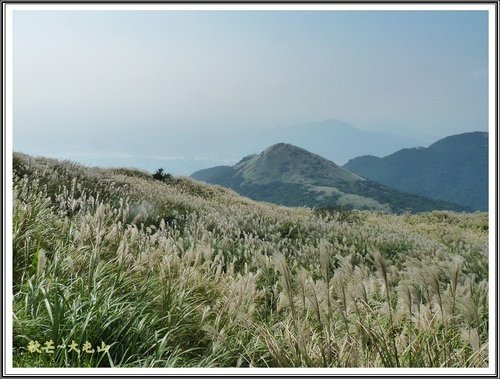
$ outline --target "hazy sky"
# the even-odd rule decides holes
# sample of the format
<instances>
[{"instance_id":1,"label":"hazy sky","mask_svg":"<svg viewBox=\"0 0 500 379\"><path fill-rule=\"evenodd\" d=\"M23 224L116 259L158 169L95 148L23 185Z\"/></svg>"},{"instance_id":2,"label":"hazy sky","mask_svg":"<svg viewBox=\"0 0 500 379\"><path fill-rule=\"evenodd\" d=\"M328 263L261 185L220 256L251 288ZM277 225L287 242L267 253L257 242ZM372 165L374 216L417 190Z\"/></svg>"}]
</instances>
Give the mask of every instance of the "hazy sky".
<instances>
[{"instance_id":1,"label":"hazy sky","mask_svg":"<svg viewBox=\"0 0 500 379\"><path fill-rule=\"evenodd\" d=\"M487 100L488 70L487 11L271 11L14 11L14 148L27 152L57 143L61 150L74 148L107 149L115 138L119 139L122 152L133 151L139 139L145 143L144 136L174 139L180 134L198 130L276 127L329 118L341 119L359 128L398 131L402 134L415 130L439 137L474 130L487 130Z\"/></svg>"}]
</instances>

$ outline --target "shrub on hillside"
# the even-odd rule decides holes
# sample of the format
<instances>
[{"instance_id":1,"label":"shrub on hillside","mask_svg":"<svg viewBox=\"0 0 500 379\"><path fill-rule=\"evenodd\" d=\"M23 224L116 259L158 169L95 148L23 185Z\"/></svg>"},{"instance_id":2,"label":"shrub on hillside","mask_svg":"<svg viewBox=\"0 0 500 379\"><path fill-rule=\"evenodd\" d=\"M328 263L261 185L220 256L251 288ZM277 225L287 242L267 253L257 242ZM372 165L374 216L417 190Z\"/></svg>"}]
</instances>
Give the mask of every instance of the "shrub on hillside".
<instances>
[{"instance_id":1,"label":"shrub on hillside","mask_svg":"<svg viewBox=\"0 0 500 379\"><path fill-rule=\"evenodd\" d=\"M160 181L166 181L171 179L172 177L172 175L167 173L165 173L163 168L160 168L153 174L153 178Z\"/></svg>"}]
</instances>

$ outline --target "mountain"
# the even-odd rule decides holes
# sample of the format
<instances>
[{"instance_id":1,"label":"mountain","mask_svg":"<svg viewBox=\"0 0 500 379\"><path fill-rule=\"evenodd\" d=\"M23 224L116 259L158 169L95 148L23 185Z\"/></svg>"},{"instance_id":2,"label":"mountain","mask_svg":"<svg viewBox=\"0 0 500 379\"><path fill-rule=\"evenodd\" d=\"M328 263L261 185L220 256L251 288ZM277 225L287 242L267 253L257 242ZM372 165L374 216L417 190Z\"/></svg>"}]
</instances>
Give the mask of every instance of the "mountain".
<instances>
[{"instance_id":1,"label":"mountain","mask_svg":"<svg viewBox=\"0 0 500 379\"><path fill-rule=\"evenodd\" d=\"M403 149L382 158L371 156L362 156L351 160L343 167L366 178L370 179L399 190L435 199L457 203L475 210L487 211L488 207L488 132L472 132L446 137L425 148Z\"/></svg>"},{"instance_id":2,"label":"mountain","mask_svg":"<svg viewBox=\"0 0 500 379\"><path fill-rule=\"evenodd\" d=\"M340 120L328 119L283 127L274 127L270 125L247 124L229 125L214 125L210 123L193 125L154 124L143 128L127 127L127 133L118 133L112 130L102 130L98 138L94 135L80 134L76 136L62 133L49 139L42 135L14 136L14 149L33 155L48 156L59 159L67 159L87 165L103 167L136 167L152 172L162 166L170 174L189 175L195 171L219 165L233 165L243 156L262 150L271 145L281 142L286 142L303 148L338 163L344 163L351 159L363 154L382 156L389 154L399 149L426 143L416 138L399 136L395 134L362 130ZM139 144L134 142L145 138L148 142Z\"/></svg>"},{"instance_id":3,"label":"mountain","mask_svg":"<svg viewBox=\"0 0 500 379\"><path fill-rule=\"evenodd\" d=\"M270 129L260 137L267 146L281 142L289 143L320 155L335 162L344 163L357 156L367 154L381 156L389 154L398 149L416 146L425 143L423 140L391 133L363 130L343 121L336 119L324 119L326 120L307 122L287 127Z\"/></svg>"},{"instance_id":4,"label":"mountain","mask_svg":"<svg viewBox=\"0 0 500 379\"><path fill-rule=\"evenodd\" d=\"M438 209L465 210L466 208L453 204L432 200L398 191L359 176L318 155L290 144L280 143L271 146L259 154L247 156L234 166L220 166L195 172L191 177L208 183L221 185L253 199L291 206L306 206L322 208L339 207L350 209L371 209L396 212L409 211L418 212Z\"/></svg>"}]
</instances>

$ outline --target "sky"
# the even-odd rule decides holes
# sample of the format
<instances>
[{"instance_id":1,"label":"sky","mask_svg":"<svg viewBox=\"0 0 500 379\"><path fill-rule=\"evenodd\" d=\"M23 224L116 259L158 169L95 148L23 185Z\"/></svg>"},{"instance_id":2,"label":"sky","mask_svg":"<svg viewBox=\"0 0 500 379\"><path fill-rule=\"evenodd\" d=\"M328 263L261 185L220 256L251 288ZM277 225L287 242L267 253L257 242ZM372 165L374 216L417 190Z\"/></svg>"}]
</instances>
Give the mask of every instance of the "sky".
<instances>
[{"instance_id":1,"label":"sky","mask_svg":"<svg viewBox=\"0 0 500 379\"><path fill-rule=\"evenodd\" d=\"M214 131L222 134L281 127L330 118L342 120L360 129L384 131L431 140L468 131L487 130L488 98L487 11L21 11L14 11L13 62L14 150L35 154L70 158L87 155L129 158L147 153L177 157L183 144Z\"/></svg>"}]
</instances>

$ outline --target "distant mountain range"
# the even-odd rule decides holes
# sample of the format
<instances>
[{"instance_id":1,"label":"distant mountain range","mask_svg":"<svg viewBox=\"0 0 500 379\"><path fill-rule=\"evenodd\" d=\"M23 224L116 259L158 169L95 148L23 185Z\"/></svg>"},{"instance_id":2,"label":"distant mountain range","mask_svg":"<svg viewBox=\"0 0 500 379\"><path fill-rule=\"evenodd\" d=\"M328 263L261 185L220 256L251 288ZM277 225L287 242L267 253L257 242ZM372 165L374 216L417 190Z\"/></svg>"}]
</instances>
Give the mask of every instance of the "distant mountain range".
<instances>
[{"instance_id":1,"label":"distant mountain range","mask_svg":"<svg viewBox=\"0 0 500 379\"><path fill-rule=\"evenodd\" d=\"M381 156L389 154L397 150L425 144L425 141L412 137L389 133L359 129L343 121L335 119L326 119L322 121L313 121L282 128L271 129L259 136L259 140L266 144L253 151L259 151L270 145L282 142L298 146L339 164L343 164L354 157L367 154Z\"/></svg>"},{"instance_id":2,"label":"distant mountain range","mask_svg":"<svg viewBox=\"0 0 500 379\"><path fill-rule=\"evenodd\" d=\"M399 190L439 200L447 201L463 205L474 210L488 211L488 132L472 132L446 137L425 148L403 149L382 158L366 155L352 159L342 167L365 178L370 179Z\"/></svg>"},{"instance_id":3,"label":"distant mountain range","mask_svg":"<svg viewBox=\"0 0 500 379\"><path fill-rule=\"evenodd\" d=\"M174 175L189 175L195 171L219 165L233 165L243 156L263 150L269 146L281 142L290 143L320 155L339 164L344 164L350 159L367 154L383 156L402 148L411 147L433 142L434 140L424 141L414 138L387 133L363 130L342 121L333 119L328 119L321 121L313 121L286 127L254 127L248 126L220 127L209 125L202 127L178 127L174 125L156 126L149 131L132 135L128 132L120 134L105 131L97 138L93 135L80 135L76 138L62 134L46 141L36 136L25 139L14 138L14 148L27 154L47 156L60 159L68 159L88 165L106 167L136 167L152 172L160 167ZM145 143L136 143L131 146L131 140L144 140Z\"/></svg>"},{"instance_id":4,"label":"distant mountain range","mask_svg":"<svg viewBox=\"0 0 500 379\"><path fill-rule=\"evenodd\" d=\"M410 211L415 212L443 209L462 211L467 208L443 201L438 201L399 191L361 177L316 154L290 144L280 143L271 146L259 154L247 156L234 166L220 166L195 172L191 178L231 188L241 194L256 200L266 201L289 206L308 206L321 208L332 207L340 207L350 209L370 209L394 212Z\"/></svg>"}]
</instances>

